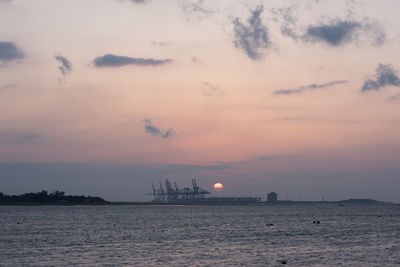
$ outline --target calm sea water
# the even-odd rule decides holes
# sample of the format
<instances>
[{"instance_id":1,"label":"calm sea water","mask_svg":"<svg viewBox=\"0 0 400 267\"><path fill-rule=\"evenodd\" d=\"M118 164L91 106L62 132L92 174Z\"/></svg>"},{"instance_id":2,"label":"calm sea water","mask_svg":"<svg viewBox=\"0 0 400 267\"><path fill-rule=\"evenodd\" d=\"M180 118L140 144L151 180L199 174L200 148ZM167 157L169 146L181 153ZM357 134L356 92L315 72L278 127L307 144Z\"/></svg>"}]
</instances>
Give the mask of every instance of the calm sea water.
<instances>
[{"instance_id":1,"label":"calm sea water","mask_svg":"<svg viewBox=\"0 0 400 267\"><path fill-rule=\"evenodd\" d=\"M340 206L333 204L293 204L287 205L253 206L70 206L0 207L0 266L47 266L74 265L97 266L101 265L154 266L251 266L282 265L279 261L287 261L288 266L350 266L391 266L400 265L400 205L352 205ZM318 219L320 224L312 223Z\"/></svg>"}]
</instances>

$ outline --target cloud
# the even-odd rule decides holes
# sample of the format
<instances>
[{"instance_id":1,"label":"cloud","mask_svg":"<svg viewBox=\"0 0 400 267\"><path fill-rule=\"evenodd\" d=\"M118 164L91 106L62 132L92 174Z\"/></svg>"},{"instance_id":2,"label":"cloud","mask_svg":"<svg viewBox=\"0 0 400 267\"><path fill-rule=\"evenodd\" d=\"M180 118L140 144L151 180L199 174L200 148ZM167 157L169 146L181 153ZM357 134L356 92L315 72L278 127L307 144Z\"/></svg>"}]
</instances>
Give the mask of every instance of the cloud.
<instances>
[{"instance_id":1,"label":"cloud","mask_svg":"<svg viewBox=\"0 0 400 267\"><path fill-rule=\"evenodd\" d=\"M369 79L364 83L361 89L362 93L363 92L374 90L379 91L381 87L382 88L388 86L393 86L400 87L400 79L395 70L394 71L390 65L379 64L376 70L375 76L376 80Z\"/></svg>"},{"instance_id":2,"label":"cloud","mask_svg":"<svg viewBox=\"0 0 400 267\"><path fill-rule=\"evenodd\" d=\"M166 139L174 135L175 135L175 131L171 128L164 132L157 127L148 119L144 119L143 121L145 125L144 126L146 132L151 134L155 136L159 136L165 139Z\"/></svg>"},{"instance_id":3,"label":"cloud","mask_svg":"<svg viewBox=\"0 0 400 267\"><path fill-rule=\"evenodd\" d=\"M72 63L66 58L60 55L54 57L57 62L61 63L61 67L60 65L58 68L61 72L63 76L67 75L68 74L72 71Z\"/></svg>"},{"instance_id":4,"label":"cloud","mask_svg":"<svg viewBox=\"0 0 400 267\"><path fill-rule=\"evenodd\" d=\"M311 43L324 43L329 46L336 47L344 45L349 43L362 41L371 43L373 45L383 45L386 39L386 35L382 24L379 20L367 17L357 20L352 19L354 16L353 10L355 7L355 2L350 0L346 3L348 11L347 19L330 19L311 25L301 26L295 14L297 14L298 4L283 8L274 8L270 9L274 21L280 23L280 30L282 35L289 37L298 42L298 40Z\"/></svg>"},{"instance_id":5,"label":"cloud","mask_svg":"<svg viewBox=\"0 0 400 267\"><path fill-rule=\"evenodd\" d=\"M0 133L0 144L8 144L6 145L12 144L16 144L21 145L37 143L43 139L43 136L39 134L30 133L12 132L4 132Z\"/></svg>"},{"instance_id":6,"label":"cloud","mask_svg":"<svg viewBox=\"0 0 400 267\"><path fill-rule=\"evenodd\" d=\"M265 122L273 122L290 121L308 121L315 120L315 119L308 117L274 117L276 118L266 119Z\"/></svg>"},{"instance_id":7,"label":"cloud","mask_svg":"<svg viewBox=\"0 0 400 267\"><path fill-rule=\"evenodd\" d=\"M262 23L261 18L261 14L263 11L263 6L259 6L251 12L251 15L248 19L248 26L241 23L238 17L233 21L234 27L234 43L236 47L243 50L251 60L261 60L264 56L265 50L271 47L271 43L269 37L268 28Z\"/></svg>"},{"instance_id":8,"label":"cloud","mask_svg":"<svg viewBox=\"0 0 400 267\"><path fill-rule=\"evenodd\" d=\"M212 96L216 95L220 96L224 94L223 93L218 86L212 84L208 82L203 82L204 87L202 91L204 95L208 96Z\"/></svg>"},{"instance_id":9,"label":"cloud","mask_svg":"<svg viewBox=\"0 0 400 267\"><path fill-rule=\"evenodd\" d=\"M281 89L274 92L274 95L288 95L301 93L304 91L309 90L320 89L332 86L339 84L348 83L348 81L346 80L339 80L337 81L332 81L327 83L319 84L309 84L311 85L302 86L292 89Z\"/></svg>"},{"instance_id":10,"label":"cloud","mask_svg":"<svg viewBox=\"0 0 400 267\"><path fill-rule=\"evenodd\" d=\"M183 0L180 0L179 3L180 7L182 10L184 14L187 21L192 22L200 21L204 19L209 18L213 15L214 15L215 11L209 8L205 5L203 0L199 0L195 2Z\"/></svg>"},{"instance_id":11,"label":"cloud","mask_svg":"<svg viewBox=\"0 0 400 267\"><path fill-rule=\"evenodd\" d=\"M302 38L307 41L314 42L324 42L332 46L338 46L343 44L348 43L354 40L355 36L354 34L357 29L361 28L361 24L357 22L351 21L342 21L338 20L340 21L335 21L330 24L325 24L310 26L308 28L305 35Z\"/></svg>"},{"instance_id":12,"label":"cloud","mask_svg":"<svg viewBox=\"0 0 400 267\"><path fill-rule=\"evenodd\" d=\"M150 44L152 44L154 46L166 47L167 46L171 44L169 42L155 41L151 41Z\"/></svg>"},{"instance_id":13,"label":"cloud","mask_svg":"<svg viewBox=\"0 0 400 267\"><path fill-rule=\"evenodd\" d=\"M200 63L200 59L199 61L198 57L194 56L192 57L191 58L191 62L194 63Z\"/></svg>"},{"instance_id":14,"label":"cloud","mask_svg":"<svg viewBox=\"0 0 400 267\"><path fill-rule=\"evenodd\" d=\"M117 1L123 2L127 1L133 3L133 4L137 4L142 5L147 4L152 0L119 0Z\"/></svg>"},{"instance_id":15,"label":"cloud","mask_svg":"<svg viewBox=\"0 0 400 267\"><path fill-rule=\"evenodd\" d=\"M131 0L129 1L135 4L146 4L151 1L149 0Z\"/></svg>"},{"instance_id":16,"label":"cloud","mask_svg":"<svg viewBox=\"0 0 400 267\"><path fill-rule=\"evenodd\" d=\"M281 8L274 8L270 9L271 13L274 15L276 15L282 19L282 23L280 29L280 30L283 35L291 37L291 38L296 40L298 38L298 34L296 33L295 28L297 22L297 18L295 17L294 12L296 11L296 7L294 6L289 6L291 7ZM275 21L279 21L279 19L275 19Z\"/></svg>"},{"instance_id":17,"label":"cloud","mask_svg":"<svg viewBox=\"0 0 400 267\"><path fill-rule=\"evenodd\" d=\"M17 87L17 84L15 83L11 84L7 84L0 86L0 92L10 90L8 89L13 89Z\"/></svg>"},{"instance_id":18,"label":"cloud","mask_svg":"<svg viewBox=\"0 0 400 267\"><path fill-rule=\"evenodd\" d=\"M352 120L344 120L333 118L326 118L308 117L303 116L305 117L298 116L300 117L293 116L295 117L277 117L269 119L263 120L266 122L306 122L319 123L340 124L348 124L350 125L362 123L360 121Z\"/></svg>"},{"instance_id":19,"label":"cloud","mask_svg":"<svg viewBox=\"0 0 400 267\"><path fill-rule=\"evenodd\" d=\"M254 159L262 161L268 160L272 160L276 157L270 156L259 156L261 157L257 157Z\"/></svg>"},{"instance_id":20,"label":"cloud","mask_svg":"<svg viewBox=\"0 0 400 267\"><path fill-rule=\"evenodd\" d=\"M161 60L157 59L153 59L135 58L123 56L118 56L111 54L106 54L106 55L98 57L93 60L94 65L97 67L120 67L128 65L150 66L154 66L163 65L171 62L174 60L169 59L165 59Z\"/></svg>"},{"instance_id":21,"label":"cloud","mask_svg":"<svg viewBox=\"0 0 400 267\"><path fill-rule=\"evenodd\" d=\"M26 56L24 54L14 43L10 42L0 42L0 62L8 62L16 60L22 59Z\"/></svg>"},{"instance_id":22,"label":"cloud","mask_svg":"<svg viewBox=\"0 0 400 267\"><path fill-rule=\"evenodd\" d=\"M388 99L394 101L396 100L400 100L400 94L397 94L393 96Z\"/></svg>"},{"instance_id":23,"label":"cloud","mask_svg":"<svg viewBox=\"0 0 400 267\"><path fill-rule=\"evenodd\" d=\"M341 46L358 40L362 36L370 39L371 43L374 45L382 45L385 41L386 35L379 22L375 20L367 19L367 18L360 22L349 20L333 20L326 24L312 25L308 26L305 34L300 38L305 42L324 43L333 47ZM292 35L289 33L287 35L295 39L297 35Z\"/></svg>"}]
</instances>

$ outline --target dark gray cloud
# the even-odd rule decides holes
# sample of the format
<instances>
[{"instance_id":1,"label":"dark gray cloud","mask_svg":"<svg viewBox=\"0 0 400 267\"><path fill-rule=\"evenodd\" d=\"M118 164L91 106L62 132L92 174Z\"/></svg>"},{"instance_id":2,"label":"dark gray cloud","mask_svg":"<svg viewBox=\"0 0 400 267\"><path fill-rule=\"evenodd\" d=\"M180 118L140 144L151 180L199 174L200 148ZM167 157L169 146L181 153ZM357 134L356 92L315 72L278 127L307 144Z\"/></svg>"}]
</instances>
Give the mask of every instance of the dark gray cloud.
<instances>
[{"instance_id":1,"label":"dark gray cloud","mask_svg":"<svg viewBox=\"0 0 400 267\"><path fill-rule=\"evenodd\" d=\"M366 17L360 20L351 19L355 16L353 12L354 6L352 2L348 7L348 19L332 19L306 26L305 29L301 29L296 16L296 13L298 6L294 5L283 8L274 8L270 9L271 13L275 16L273 19L280 24L280 28L282 35L289 37L296 41L299 40L306 42L319 43L324 43L329 46L336 47L351 43L358 43L359 41L368 42L374 45L381 45L385 43L386 35L381 22L375 19Z\"/></svg>"},{"instance_id":2,"label":"dark gray cloud","mask_svg":"<svg viewBox=\"0 0 400 267\"><path fill-rule=\"evenodd\" d=\"M93 60L94 65L97 67L120 67L128 65L150 66L157 66L166 64L171 62L174 60L168 59L161 59L163 60L147 58L149 59L141 58L135 58L123 56L118 56L111 54L106 54L106 55L98 57Z\"/></svg>"},{"instance_id":3,"label":"dark gray cloud","mask_svg":"<svg viewBox=\"0 0 400 267\"><path fill-rule=\"evenodd\" d=\"M390 65L380 64L379 64L376 70L375 77L375 79L368 79L363 85L361 89L362 93L363 92L374 90L378 91L381 88L388 86L393 86L400 87L400 79L396 72Z\"/></svg>"},{"instance_id":4,"label":"dark gray cloud","mask_svg":"<svg viewBox=\"0 0 400 267\"><path fill-rule=\"evenodd\" d=\"M66 58L60 55L54 57L57 62L61 63L61 67L60 65L58 68L61 72L63 76L67 75L68 74L72 71L72 63Z\"/></svg>"},{"instance_id":5,"label":"dark gray cloud","mask_svg":"<svg viewBox=\"0 0 400 267\"><path fill-rule=\"evenodd\" d=\"M281 89L274 92L274 95L288 95L301 93L304 91L309 90L320 89L332 86L339 84L348 83L348 81L346 80L339 80L337 81L332 81L327 83L319 84L309 84L311 85L302 86L292 89Z\"/></svg>"},{"instance_id":6,"label":"dark gray cloud","mask_svg":"<svg viewBox=\"0 0 400 267\"><path fill-rule=\"evenodd\" d=\"M17 47L14 43L10 42L0 42L0 62L8 62L16 60L23 59L25 56L21 49Z\"/></svg>"},{"instance_id":7,"label":"dark gray cloud","mask_svg":"<svg viewBox=\"0 0 400 267\"><path fill-rule=\"evenodd\" d=\"M307 41L314 42L323 42L329 45L333 46L337 46L345 44L350 42L354 40L355 36L355 32L363 26L359 23L354 21L342 21L338 20L332 22L329 24L312 25L308 27L306 33L302 38Z\"/></svg>"},{"instance_id":8,"label":"dark gray cloud","mask_svg":"<svg viewBox=\"0 0 400 267\"><path fill-rule=\"evenodd\" d=\"M385 43L386 35L379 21L366 18L360 22L352 20L333 20L328 23L322 23L318 25L309 25L305 34L300 37L303 41L310 42L323 43L335 47L358 41L361 37L369 40L374 45L381 45ZM285 35L292 37L294 39L298 38L296 34L291 34L289 33Z\"/></svg>"},{"instance_id":9,"label":"dark gray cloud","mask_svg":"<svg viewBox=\"0 0 400 267\"><path fill-rule=\"evenodd\" d=\"M265 50L271 47L268 29L261 21L261 15L263 11L263 6L259 6L254 10L252 11L250 16L248 19L248 25L242 24L238 18L233 20L234 28L234 43L236 47L244 51L250 59L255 60L259 60L263 58Z\"/></svg>"},{"instance_id":10,"label":"dark gray cloud","mask_svg":"<svg viewBox=\"0 0 400 267\"><path fill-rule=\"evenodd\" d=\"M165 139L166 139L174 135L175 135L175 131L171 128L166 131L163 131L161 130L157 127L148 119L144 119L143 121L145 125L144 126L146 132L151 134L155 136L159 136Z\"/></svg>"},{"instance_id":11,"label":"dark gray cloud","mask_svg":"<svg viewBox=\"0 0 400 267\"><path fill-rule=\"evenodd\" d=\"M219 87L215 85L208 82L203 82L204 87L202 91L203 94L207 96L219 96L223 95L223 93Z\"/></svg>"}]
</instances>

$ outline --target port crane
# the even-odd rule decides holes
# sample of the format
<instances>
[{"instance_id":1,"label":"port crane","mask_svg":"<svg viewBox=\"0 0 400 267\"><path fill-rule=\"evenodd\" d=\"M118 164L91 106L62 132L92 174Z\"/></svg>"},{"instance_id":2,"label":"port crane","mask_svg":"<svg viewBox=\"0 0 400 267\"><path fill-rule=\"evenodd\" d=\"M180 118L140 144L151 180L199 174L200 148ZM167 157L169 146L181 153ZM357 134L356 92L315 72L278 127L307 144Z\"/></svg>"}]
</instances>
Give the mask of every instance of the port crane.
<instances>
[{"instance_id":1,"label":"port crane","mask_svg":"<svg viewBox=\"0 0 400 267\"><path fill-rule=\"evenodd\" d=\"M212 193L199 187L197 183L196 179L192 179L192 187L184 187L183 189L179 189L177 184L178 183L174 182L174 188L170 182L167 178L165 181L165 189L162 184L160 180L158 189L152 182L152 193L147 195L154 195L154 202L166 203L183 202L189 202L195 200L201 200L206 198L206 195Z\"/></svg>"}]
</instances>

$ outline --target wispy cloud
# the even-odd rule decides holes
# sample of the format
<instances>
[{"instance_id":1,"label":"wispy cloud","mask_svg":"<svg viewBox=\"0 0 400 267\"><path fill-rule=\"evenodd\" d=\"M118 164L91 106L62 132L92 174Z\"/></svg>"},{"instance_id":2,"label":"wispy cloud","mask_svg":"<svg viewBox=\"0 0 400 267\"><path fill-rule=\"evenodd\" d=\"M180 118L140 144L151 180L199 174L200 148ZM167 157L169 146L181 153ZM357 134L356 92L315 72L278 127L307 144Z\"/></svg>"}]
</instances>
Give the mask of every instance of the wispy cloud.
<instances>
[{"instance_id":1,"label":"wispy cloud","mask_svg":"<svg viewBox=\"0 0 400 267\"><path fill-rule=\"evenodd\" d=\"M137 4L145 4L149 2L151 0L130 0L130 2Z\"/></svg>"},{"instance_id":2,"label":"wispy cloud","mask_svg":"<svg viewBox=\"0 0 400 267\"><path fill-rule=\"evenodd\" d=\"M61 64L58 68L61 72L63 76L67 75L68 74L72 71L72 63L66 58L60 55L54 57L56 61L60 63Z\"/></svg>"},{"instance_id":3,"label":"wispy cloud","mask_svg":"<svg viewBox=\"0 0 400 267\"><path fill-rule=\"evenodd\" d=\"M17 87L17 84L15 83L11 84L7 84L0 86L0 92L10 90L8 89L13 89Z\"/></svg>"},{"instance_id":4,"label":"wispy cloud","mask_svg":"<svg viewBox=\"0 0 400 267\"><path fill-rule=\"evenodd\" d=\"M147 4L152 0L117 0L120 2L129 2L134 4L143 5Z\"/></svg>"},{"instance_id":5,"label":"wispy cloud","mask_svg":"<svg viewBox=\"0 0 400 267\"><path fill-rule=\"evenodd\" d=\"M350 125L362 123L360 121L354 120L344 120L332 118L323 118L300 116L294 116L292 117L277 117L269 119L263 120L266 122L288 122L286 123L294 122L292 123L299 122L304 122L319 123L340 124L346 124Z\"/></svg>"},{"instance_id":6,"label":"wispy cloud","mask_svg":"<svg viewBox=\"0 0 400 267\"><path fill-rule=\"evenodd\" d=\"M200 63L200 61L198 57L194 56L192 57L191 57L190 61L193 63Z\"/></svg>"},{"instance_id":7,"label":"wispy cloud","mask_svg":"<svg viewBox=\"0 0 400 267\"><path fill-rule=\"evenodd\" d=\"M275 157L273 156L259 156L261 157L257 157L254 159L262 161L271 160L275 159Z\"/></svg>"},{"instance_id":8,"label":"wispy cloud","mask_svg":"<svg viewBox=\"0 0 400 267\"><path fill-rule=\"evenodd\" d=\"M239 18L233 19L234 29L234 45L238 48L244 51L250 59L255 60L261 60L264 56L265 50L271 47L268 29L261 21L261 15L263 11L263 6L259 6L254 10L252 11L250 16L248 19L248 26L240 22Z\"/></svg>"},{"instance_id":9,"label":"wispy cloud","mask_svg":"<svg viewBox=\"0 0 400 267\"><path fill-rule=\"evenodd\" d=\"M354 15L352 9L354 8L352 4L348 8L348 19L339 19L341 18L331 19L323 18L325 22L321 22L305 26L305 28L299 24L298 18L295 16L298 6L294 5L284 8L274 8L270 9L271 13L275 16L274 20L280 23L280 28L282 35L289 37L296 41L298 40L311 43L323 43L332 47L338 47L350 43L358 44L362 42L368 42L374 45L380 45L384 44L386 38L386 34L380 21L372 18L366 17L362 19L358 20L353 19Z\"/></svg>"},{"instance_id":10,"label":"wispy cloud","mask_svg":"<svg viewBox=\"0 0 400 267\"><path fill-rule=\"evenodd\" d=\"M396 100L400 100L400 94L397 94L389 98L389 100L396 101Z\"/></svg>"},{"instance_id":11,"label":"wispy cloud","mask_svg":"<svg viewBox=\"0 0 400 267\"><path fill-rule=\"evenodd\" d=\"M166 47L167 46L171 44L169 42L155 41L151 41L150 44L154 46Z\"/></svg>"},{"instance_id":12,"label":"wispy cloud","mask_svg":"<svg viewBox=\"0 0 400 267\"><path fill-rule=\"evenodd\" d=\"M264 120L267 122L271 122L288 121L310 121L315 120L314 118L306 117L277 117L273 118Z\"/></svg>"},{"instance_id":13,"label":"wispy cloud","mask_svg":"<svg viewBox=\"0 0 400 267\"><path fill-rule=\"evenodd\" d=\"M150 66L157 66L166 64L171 62L174 60L168 59L158 59L146 58L148 59L142 58L135 58L124 56L118 56L111 54L106 54L106 55L98 57L93 60L94 66L99 67L120 67L128 65Z\"/></svg>"},{"instance_id":14,"label":"wispy cloud","mask_svg":"<svg viewBox=\"0 0 400 267\"><path fill-rule=\"evenodd\" d=\"M4 62L4 63L21 59L23 59L25 56L21 49L16 46L13 42L0 42L0 62Z\"/></svg>"},{"instance_id":15,"label":"wispy cloud","mask_svg":"<svg viewBox=\"0 0 400 267\"><path fill-rule=\"evenodd\" d=\"M379 64L376 70L375 77L375 79L368 79L363 85L361 89L362 93L363 92L374 90L378 91L382 88L388 86L393 86L400 87L400 79L396 72L390 65L380 64Z\"/></svg>"},{"instance_id":16,"label":"wispy cloud","mask_svg":"<svg viewBox=\"0 0 400 267\"><path fill-rule=\"evenodd\" d=\"M304 86L300 86L296 88L292 89L281 89L274 92L274 95L287 95L298 94L308 90L320 89L340 84L348 83L348 81L346 80L336 80L338 81L333 81L326 83L320 84L316 84L316 83Z\"/></svg>"},{"instance_id":17,"label":"wispy cloud","mask_svg":"<svg viewBox=\"0 0 400 267\"><path fill-rule=\"evenodd\" d=\"M39 134L32 133L12 132L0 132L0 143L3 144L11 144L24 145L29 144L36 143L42 140L43 136Z\"/></svg>"},{"instance_id":18,"label":"wispy cloud","mask_svg":"<svg viewBox=\"0 0 400 267\"><path fill-rule=\"evenodd\" d=\"M161 130L157 127L148 119L144 119L143 121L144 123L144 127L146 132L155 136L159 136L165 139L166 139L176 134L172 127L166 131L163 131Z\"/></svg>"},{"instance_id":19,"label":"wispy cloud","mask_svg":"<svg viewBox=\"0 0 400 267\"><path fill-rule=\"evenodd\" d=\"M180 7L185 15L185 19L190 22L193 22L200 21L214 15L215 11L212 9L207 7L204 2L203 0L191 1L184 0L180 0L179 3Z\"/></svg>"},{"instance_id":20,"label":"wispy cloud","mask_svg":"<svg viewBox=\"0 0 400 267\"><path fill-rule=\"evenodd\" d=\"M203 94L207 96L219 96L223 95L223 93L219 87L215 85L208 82L203 82L204 87L202 91Z\"/></svg>"},{"instance_id":21,"label":"wispy cloud","mask_svg":"<svg viewBox=\"0 0 400 267\"><path fill-rule=\"evenodd\" d=\"M295 29L297 21L297 19L295 15L294 14L296 10L296 6L288 6L290 7L282 8L274 8L270 9L270 10L272 14L278 16L275 20L276 21L282 20L280 30L283 35L291 37L291 38L296 40L298 38L298 34L297 34Z\"/></svg>"}]
</instances>

